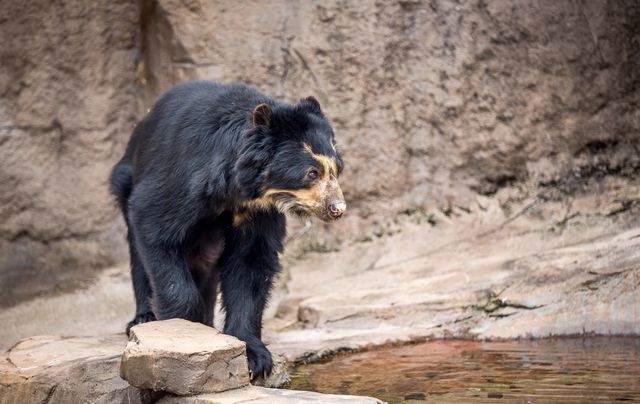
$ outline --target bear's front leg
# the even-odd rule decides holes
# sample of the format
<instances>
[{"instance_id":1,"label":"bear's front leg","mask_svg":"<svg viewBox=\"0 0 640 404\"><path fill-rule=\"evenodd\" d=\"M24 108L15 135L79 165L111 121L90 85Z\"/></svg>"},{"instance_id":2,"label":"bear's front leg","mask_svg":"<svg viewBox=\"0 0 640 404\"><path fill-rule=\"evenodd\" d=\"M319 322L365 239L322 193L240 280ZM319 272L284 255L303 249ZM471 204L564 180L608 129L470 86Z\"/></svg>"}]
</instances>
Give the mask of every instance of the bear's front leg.
<instances>
[{"instance_id":1,"label":"bear's front leg","mask_svg":"<svg viewBox=\"0 0 640 404\"><path fill-rule=\"evenodd\" d=\"M274 211L254 213L247 217L245 222L228 229L225 251L221 260L220 271L220 279L223 304L226 312L224 332L245 341L247 345L247 352L252 379L267 375L271 372L272 366L271 354L261 340L262 316L275 276L280 270L278 254L281 250L285 231L284 218L280 213Z\"/></svg>"},{"instance_id":2,"label":"bear's front leg","mask_svg":"<svg viewBox=\"0 0 640 404\"><path fill-rule=\"evenodd\" d=\"M265 280L258 279L263 277L254 277L232 280L236 274L229 274L233 275L222 280L221 284L226 315L225 320L224 333L238 338L246 343L248 361L252 380L256 378L270 374L272 367L272 356L261 339L261 328L262 314L265 304L268 291L264 286Z\"/></svg>"}]
</instances>

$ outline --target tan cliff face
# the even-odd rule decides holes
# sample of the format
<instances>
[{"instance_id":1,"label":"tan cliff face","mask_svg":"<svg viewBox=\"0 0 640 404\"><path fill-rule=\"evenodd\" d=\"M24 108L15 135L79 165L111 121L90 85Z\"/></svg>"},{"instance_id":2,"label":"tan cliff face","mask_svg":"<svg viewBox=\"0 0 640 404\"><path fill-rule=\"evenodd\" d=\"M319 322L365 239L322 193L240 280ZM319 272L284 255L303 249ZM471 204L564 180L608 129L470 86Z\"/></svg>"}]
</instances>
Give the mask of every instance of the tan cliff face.
<instances>
[{"instance_id":1,"label":"tan cliff face","mask_svg":"<svg viewBox=\"0 0 640 404\"><path fill-rule=\"evenodd\" d=\"M480 194L491 195L507 185L526 193L538 187L554 187L575 193L576 176L612 175L631 181L638 172L640 48L640 8L631 1L539 3L531 0L513 3L473 1L323 2L222 2L162 0L134 2L118 0L101 4L33 2L11 2L0 11L0 238L0 304L7 305L33 295L89 280L97 268L127 260L123 227L106 189L108 171L121 154L132 127L159 94L178 82L195 79L248 82L275 97L291 101L314 94L334 124L338 146L347 165L340 181L350 211L343 221L330 226L314 223L315 238L328 245L377 232L376 223L405 210L469 205Z\"/></svg>"},{"instance_id":2,"label":"tan cliff face","mask_svg":"<svg viewBox=\"0 0 640 404\"><path fill-rule=\"evenodd\" d=\"M10 304L22 298L83 283L99 268L127 256L121 230L118 226L106 184L107 175L138 115L135 110L136 89L133 73L138 34L138 6L125 1L102 3L33 1L28 3L5 1L0 12L0 183L0 291L3 305Z\"/></svg>"}]
</instances>

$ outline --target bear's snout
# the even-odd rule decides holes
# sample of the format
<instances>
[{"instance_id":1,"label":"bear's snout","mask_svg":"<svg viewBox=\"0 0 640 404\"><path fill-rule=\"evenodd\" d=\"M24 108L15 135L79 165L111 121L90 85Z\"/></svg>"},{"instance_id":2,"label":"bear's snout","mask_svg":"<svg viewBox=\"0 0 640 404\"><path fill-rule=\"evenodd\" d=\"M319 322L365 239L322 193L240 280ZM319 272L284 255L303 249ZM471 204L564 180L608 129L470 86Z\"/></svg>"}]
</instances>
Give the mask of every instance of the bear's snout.
<instances>
[{"instance_id":1,"label":"bear's snout","mask_svg":"<svg viewBox=\"0 0 640 404\"><path fill-rule=\"evenodd\" d=\"M341 217L344 213L346 209L346 204L343 200L339 200L337 201L333 201L329 206L329 212L332 217L332 218L337 219Z\"/></svg>"}]
</instances>

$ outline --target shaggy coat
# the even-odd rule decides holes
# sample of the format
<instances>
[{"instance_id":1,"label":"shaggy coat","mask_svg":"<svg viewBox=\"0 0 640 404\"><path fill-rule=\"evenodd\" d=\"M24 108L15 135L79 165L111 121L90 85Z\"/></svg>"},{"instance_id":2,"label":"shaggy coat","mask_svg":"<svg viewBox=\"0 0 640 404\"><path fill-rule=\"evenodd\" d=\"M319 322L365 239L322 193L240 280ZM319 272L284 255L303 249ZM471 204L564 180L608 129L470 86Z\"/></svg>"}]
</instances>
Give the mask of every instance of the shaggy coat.
<instances>
[{"instance_id":1,"label":"shaggy coat","mask_svg":"<svg viewBox=\"0 0 640 404\"><path fill-rule=\"evenodd\" d=\"M158 319L183 318L212 326L218 282L226 315L224 332L246 341L250 368L254 377L269 373L272 366L271 355L261 340L262 315L275 276L280 270L278 255L282 252L285 233L285 211L300 215L314 215L326 221L340 218L346 207L337 179L344 165L336 150L333 132L317 101L312 96L292 105L275 101L251 87L239 84L227 85L211 82L192 82L175 87L160 98L150 112L135 128L123 158L115 165L110 178L111 192L115 195L127 225L133 285L136 299L136 313L126 330L136 324Z\"/></svg>"}]
</instances>

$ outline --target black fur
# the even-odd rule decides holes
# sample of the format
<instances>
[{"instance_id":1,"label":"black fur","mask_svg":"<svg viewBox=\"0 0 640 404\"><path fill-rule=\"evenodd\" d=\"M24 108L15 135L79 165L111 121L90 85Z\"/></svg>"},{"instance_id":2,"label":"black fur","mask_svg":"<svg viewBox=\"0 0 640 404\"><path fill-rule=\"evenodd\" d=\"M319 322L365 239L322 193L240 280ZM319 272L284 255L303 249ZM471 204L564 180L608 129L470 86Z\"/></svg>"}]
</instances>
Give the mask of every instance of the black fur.
<instances>
[{"instance_id":1,"label":"black fur","mask_svg":"<svg viewBox=\"0 0 640 404\"><path fill-rule=\"evenodd\" d=\"M316 162L300 147L303 141L316 152L334 158L341 172L342 162L333 145L333 132L316 99L308 98L295 105L280 103L245 85L226 85L210 82L191 82L176 87L161 97L148 115L135 128L124 156L115 166L110 179L111 189L121 209L128 228L133 283L137 306L135 318L127 327L156 319L182 318L212 325L217 283L219 279L226 316L224 332L246 341L250 367L255 377L270 372L272 366L271 355L261 340L262 314L275 276L280 270L278 255L282 250L285 233L285 216L273 206L254 208L246 202L261 197L268 188L298 189L308 187L304 172ZM258 104L267 104L267 108L251 115ZM233 222L236 215L241 215L242 221Z\"/></svg>"}]
</instances>

